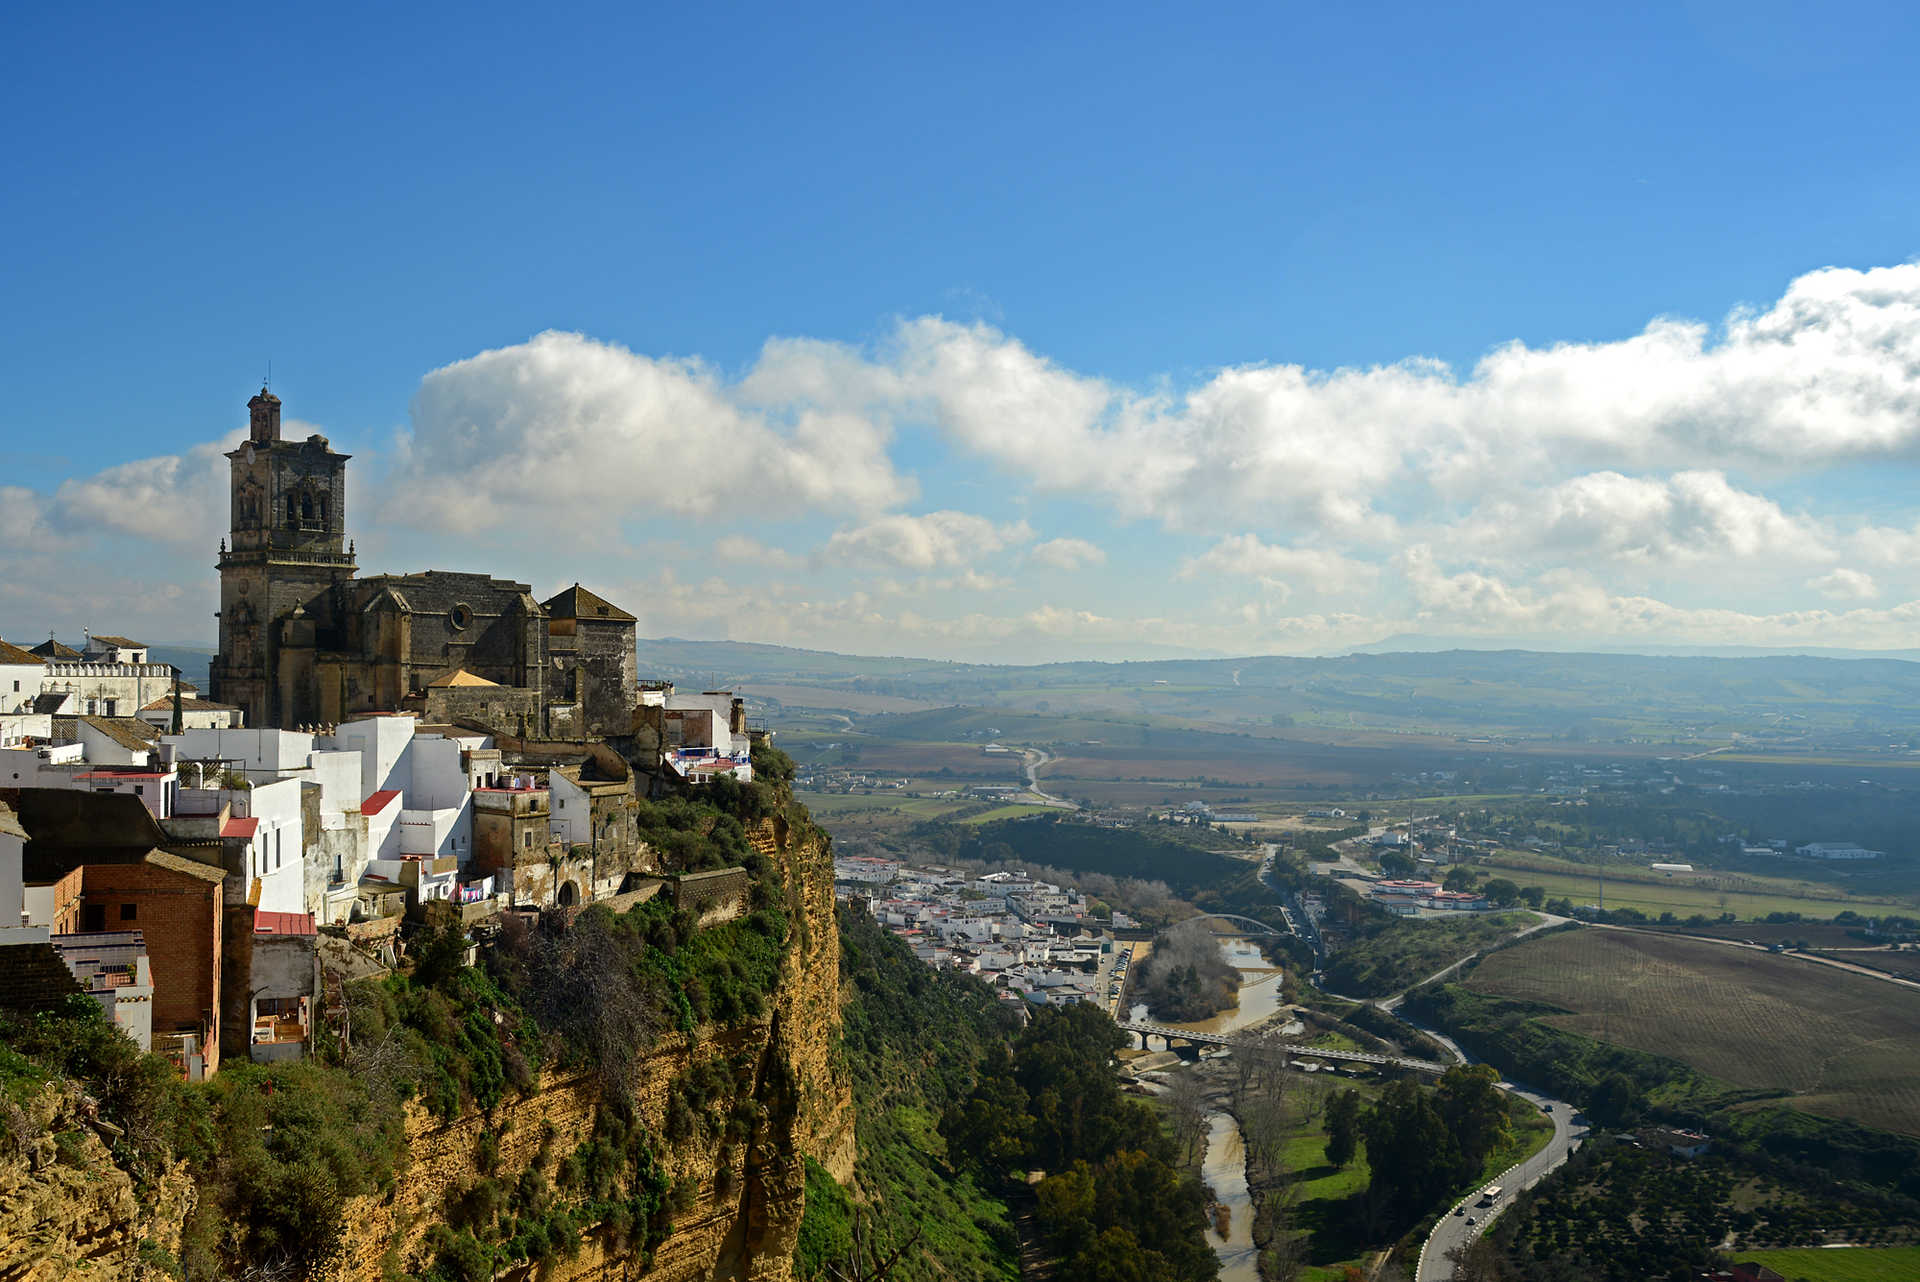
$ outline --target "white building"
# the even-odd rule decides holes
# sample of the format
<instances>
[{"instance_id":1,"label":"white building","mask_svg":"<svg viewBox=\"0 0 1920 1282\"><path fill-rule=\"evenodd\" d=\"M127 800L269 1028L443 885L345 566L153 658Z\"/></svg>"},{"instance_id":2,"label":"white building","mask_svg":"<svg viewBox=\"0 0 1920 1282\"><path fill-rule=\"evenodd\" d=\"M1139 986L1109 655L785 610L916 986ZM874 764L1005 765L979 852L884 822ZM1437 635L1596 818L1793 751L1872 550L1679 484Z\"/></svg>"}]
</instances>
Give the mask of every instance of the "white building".
<instances>
[{"instance_id":1,"label":"white building","mask_svg":"<svg viewBox=\"0 0 1920 1282\"><path fill-rule=\"evenodd\" d=\"M0 714L32 713L41 693L46 663L38 654L0 640Z\"/></svg>"},{"instance_id":2,"label":"white building","mask_svg":"<svg viewBox=\"0 0 1920 1282\"><path fill-rule=\"evenodd\" d=\"M1853 843L1815 842L1797 847L1795 853L1800 856L1825 860L1867 860L1881 858L1885 852L1867 849Z\"/></svg>"}]
</instances>

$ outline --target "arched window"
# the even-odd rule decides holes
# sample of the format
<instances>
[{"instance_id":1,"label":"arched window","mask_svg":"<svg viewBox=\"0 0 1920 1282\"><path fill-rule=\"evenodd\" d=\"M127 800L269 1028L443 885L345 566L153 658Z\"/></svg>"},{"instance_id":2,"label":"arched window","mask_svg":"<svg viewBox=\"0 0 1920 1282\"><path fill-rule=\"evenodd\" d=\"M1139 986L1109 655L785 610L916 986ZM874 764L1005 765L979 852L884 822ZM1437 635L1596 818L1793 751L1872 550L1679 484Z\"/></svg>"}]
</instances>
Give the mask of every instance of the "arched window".
<instances>
[{"instance_id":1,"label":"arched window","mask_svg":"<svg viewBox=\"0 0 1920 1282\"><path fill-rule=\"evenodd\" d=\"M304 522L311 523L314 516L314 506L311 494L303 494L301 500L301 515Z\"/></svg>"},{"instance_id":2,"label":"arched window","mask_svg":"<svg viewBox=\"0 0 1920 1282\"><path fill-rule=\"evenodd\" d=\"M295 497L289 493L286 497L286 524L291 529L297 525L297 517Z\"/></svg>"}]
</instances>

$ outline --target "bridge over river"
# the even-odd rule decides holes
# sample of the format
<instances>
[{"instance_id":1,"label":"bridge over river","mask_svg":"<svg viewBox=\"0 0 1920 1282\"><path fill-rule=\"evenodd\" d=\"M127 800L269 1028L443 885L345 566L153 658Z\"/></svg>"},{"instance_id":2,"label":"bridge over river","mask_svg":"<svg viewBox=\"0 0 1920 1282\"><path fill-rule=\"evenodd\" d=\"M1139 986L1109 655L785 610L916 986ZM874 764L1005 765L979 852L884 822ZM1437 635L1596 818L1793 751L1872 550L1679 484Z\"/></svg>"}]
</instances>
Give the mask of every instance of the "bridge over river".
<instances>
[{"instance_id":1,"label":"bridge over river","mask_svg":"<svg viewBox=\"0 0 1920 1282\"><path fill-rule=\"evenodd\" d=\"M1427 1061L1368 1052L1331 1049L1244 1034L1204 1032L1143 1021L1116 1021L1117 1027L1139 1036L1144 1050L1149 1036L1183 1040L1196 1044L1229 1046L1255 1045L1287 1051L1306 1057L1347 1061L1392 1067L1436 1075L1445 1073L1447 1065Z\"/></svg>"}]
</instances>

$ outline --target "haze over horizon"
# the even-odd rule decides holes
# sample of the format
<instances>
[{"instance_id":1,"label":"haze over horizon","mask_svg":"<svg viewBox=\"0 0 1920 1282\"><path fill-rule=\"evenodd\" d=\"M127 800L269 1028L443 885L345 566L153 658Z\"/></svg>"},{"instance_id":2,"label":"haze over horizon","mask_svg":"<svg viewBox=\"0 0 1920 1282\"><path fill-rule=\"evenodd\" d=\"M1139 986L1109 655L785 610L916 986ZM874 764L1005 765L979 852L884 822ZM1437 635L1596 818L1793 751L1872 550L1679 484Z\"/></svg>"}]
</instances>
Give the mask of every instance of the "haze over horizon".
<instances>
[{"instance_id":1,"label":"haze over horizon","mask_svg":"<svg viewBox=\"0 0 1920 1282\"><path fill-rule=\"evenodd\" d=\"M1332 652L1404 635L1561 648L1756 647L1907 650L1920 620L1920 272L1910 73L1920 18L1902 6L1697 6L1577 15L1513 6L1393 15L1234 7L1199 25L1141 12L676 15L665 25L616 8L494 20L485 11L295 15L25 14L1 100L22 129L0 215L12 254L0 536L0 636L20 643L91 628L180 641L212 636L229 449L270 360L294 437L318 430L349 454L347 519L363 573L443 568L523 578L543 597L578 579L639 616L641 633L982 661Z\"/></svg>"}]
</instances>

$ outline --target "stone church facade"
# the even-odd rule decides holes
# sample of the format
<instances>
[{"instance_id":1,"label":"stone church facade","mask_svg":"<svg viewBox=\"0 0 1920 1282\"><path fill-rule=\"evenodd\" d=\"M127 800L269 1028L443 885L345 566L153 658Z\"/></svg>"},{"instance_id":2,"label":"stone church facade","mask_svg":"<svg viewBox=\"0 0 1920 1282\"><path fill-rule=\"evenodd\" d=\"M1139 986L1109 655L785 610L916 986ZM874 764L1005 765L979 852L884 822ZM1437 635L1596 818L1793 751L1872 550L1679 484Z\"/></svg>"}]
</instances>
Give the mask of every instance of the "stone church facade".
<instances>
[{"instance_id":1,"label":"stone church facade","mask_svg":"<svg viewBox=\"0 0 1920 1282\"><path fill-rule=\"evenodd\" d=\"M358 577L354 546L346 536L346 462L322 435L282 440L280 400L264 388L250 400L249 438L230 453L231 521L217 564L220 576L219 649L210 671L211 698L243 708L248 726L283 727L336 723L365 712L413 710L429 721L475 721L503 735L550 740L627 735L638 699L635 617L576 584L543 604L524 583L456 571Z\"/></svg>"}]
</instances>

